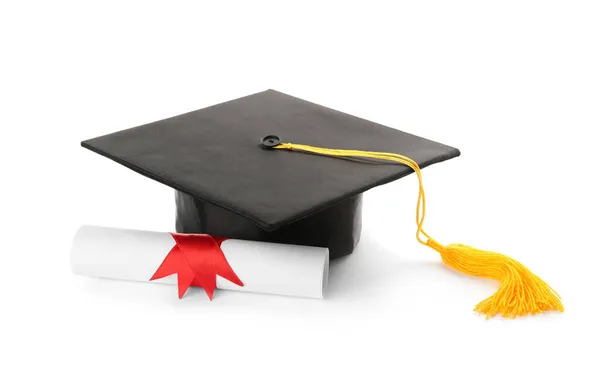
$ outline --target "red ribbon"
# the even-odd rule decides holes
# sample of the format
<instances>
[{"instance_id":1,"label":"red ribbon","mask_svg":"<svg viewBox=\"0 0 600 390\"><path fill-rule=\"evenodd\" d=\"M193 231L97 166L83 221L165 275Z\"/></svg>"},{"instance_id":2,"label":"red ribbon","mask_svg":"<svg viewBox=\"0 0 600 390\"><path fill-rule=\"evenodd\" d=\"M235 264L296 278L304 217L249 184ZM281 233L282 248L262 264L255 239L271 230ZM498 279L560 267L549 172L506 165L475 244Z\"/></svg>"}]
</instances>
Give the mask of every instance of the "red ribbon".
<instances>
[{"instance_id":1,"label":"red ribbon","mask_svg":"<svg viewBox=\"0 0 600 390\"><path fill-rule=\"evenodd\" d=\"M173 274L177 274L179 299L181 299L190 286L203 287L211 301L216 287L216 276L218 275L242 287L242 282L237 276L227 261L220 247L225 238L218 238L205 234L187 234L171 233L176 243L150 280L160 279Z\"/></svg>"}]
</instances>

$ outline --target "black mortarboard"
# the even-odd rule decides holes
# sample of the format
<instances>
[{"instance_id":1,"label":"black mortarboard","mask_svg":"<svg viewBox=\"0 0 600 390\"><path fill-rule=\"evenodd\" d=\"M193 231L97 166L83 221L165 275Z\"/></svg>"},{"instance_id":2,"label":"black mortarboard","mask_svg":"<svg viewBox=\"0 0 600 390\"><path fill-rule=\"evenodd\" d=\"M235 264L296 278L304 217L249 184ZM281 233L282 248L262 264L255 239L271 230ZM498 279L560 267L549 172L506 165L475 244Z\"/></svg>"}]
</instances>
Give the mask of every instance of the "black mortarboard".
<instances>
[{"instance_id":1,"label":"black mortarboard","mask_svg":"<svg viewBox=\"0 0 600 390\"><path fill-rule=\"evenodd\" d=\"M176 189L177 218L176 231L187 233L206 233L223 237L329 247L332 258L351 253L360 237L362 193L371 188L397 179L413 172L409 167L393 164L359 164L335 158L321 158L299 153L278 153L261 148L261 138L272 133L287 141L298 140L307 143L343 148L392 151L409 155L423 167L458 156L457 149L343 113L272 90L269 90L224 103L82 142L82 146L107 157L139 173Z\"/></svg>"},{"instance_id":2,"label":"black mortarboard","mask_svg":"<svg viewBox=\"0 0 600 390\"><path fill-rule=\"evenodd\" d=\"M497 279L500 283L499 291L476 306L476 311L492 316L499 313L508 317L551 310L564 310L557 293L519 262L499 253L479 250L462 244L441 245L424 231L425 197L420 168L458 156L457 149L274 91L269 90L260 93L137 127L82 142L83 146L177 190L177 232L204 233L222 237L328 247L332 258L351 253L358 242L361 228L361 194L368 189L400 178L414 171L419 179L419 195L417 205L417 241L439 252L445 264L468 275Z\"/></svg>"}]
</instances>

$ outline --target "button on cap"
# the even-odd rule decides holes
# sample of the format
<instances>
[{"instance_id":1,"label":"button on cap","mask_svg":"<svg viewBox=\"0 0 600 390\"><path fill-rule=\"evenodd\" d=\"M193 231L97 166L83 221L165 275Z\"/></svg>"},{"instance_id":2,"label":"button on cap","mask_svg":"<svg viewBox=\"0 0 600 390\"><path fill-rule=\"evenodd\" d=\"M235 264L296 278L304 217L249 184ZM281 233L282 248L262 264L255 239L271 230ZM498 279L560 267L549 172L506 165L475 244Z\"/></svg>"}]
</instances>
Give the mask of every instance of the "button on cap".
<instances>
[{"instance_id":1,"label":"button on cap","mask_svg":"<svg viewBox=\"0 0 600 390\"><path fill-rule=\"evenodd\" d=\"M274 135L267 135L261 139L261 143L263 147L268 148L272 148L280 144L281 140L278 136Z\"/></svg>"}]
</instances>

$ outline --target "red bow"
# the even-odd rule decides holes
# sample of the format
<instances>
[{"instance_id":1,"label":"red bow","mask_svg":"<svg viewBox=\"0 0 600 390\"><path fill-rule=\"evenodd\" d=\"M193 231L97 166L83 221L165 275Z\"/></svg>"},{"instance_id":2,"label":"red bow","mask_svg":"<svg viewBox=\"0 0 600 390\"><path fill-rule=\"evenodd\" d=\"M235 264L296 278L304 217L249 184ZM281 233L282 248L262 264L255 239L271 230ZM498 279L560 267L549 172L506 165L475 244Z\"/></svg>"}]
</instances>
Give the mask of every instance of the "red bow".
<instances>
[{"instance_id":1,"label":"red bow","mask_svg":"<svg viewBox=\"0 0 600 390\"><path fill-rule=\"evenodd\" d=\"M190 286L203 287L211 301L216 287L216 276L218 275L240 286L244 286L227 261L220 247L225 238L216 238L206 234L187 234L171 233L176 243L150 280L160 279L173 274L177 274L179 299L181 299Z\"/></svg>"}]
</instances>

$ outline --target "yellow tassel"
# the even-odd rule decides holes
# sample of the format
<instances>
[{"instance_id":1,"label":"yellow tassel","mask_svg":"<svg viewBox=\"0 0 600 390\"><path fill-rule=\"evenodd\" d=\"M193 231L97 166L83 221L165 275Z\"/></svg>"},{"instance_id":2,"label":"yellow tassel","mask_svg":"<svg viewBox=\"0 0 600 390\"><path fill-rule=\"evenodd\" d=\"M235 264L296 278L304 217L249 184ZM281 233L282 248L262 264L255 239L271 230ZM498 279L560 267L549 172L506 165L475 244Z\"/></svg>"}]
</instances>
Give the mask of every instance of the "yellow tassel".
<instances>
[{"instance_id":1,"label":"yellow tassel","mask_svg":"<svg viewBox=\"0 0 600 390\"><path fill-rule=\"evenodd\" d=\"M426 207L425 196L420 168L414 160L400 154L354 150L331 149L287 143L283 143L274 147L278 149L297 150L305 152L334 157L351 157L366 158L391 161L403 164L413 169L419 179L419 194L417 204L416 218L417 228L416 237L419 242L439 252L444 263L454 269L468 275L497 280L500 284L498 291L490 297L479 303L474 310L489 318L499 314L505 317L512 318L554 310L562 312L564 309L559 296L552 288L518 261L502 254L481 250L460 244L455 244L443 246L429 236L423 228Z\"/></svg>"},{"instance_id":2,"label":"yellow tassel","mask_svg":"<svg viewBox=\"0 0 600 390\"><path fill-rule=\"evenodd\" d=\"M499 313L504 317L514 318L518 316L525 316L530 313L535 314L551 310L564 311L559 295L546 283L522 264L515 260L502 254L481 250L460 244L455 244L444 246L429 238L427 245L440 253L444 263L454 269L472 276L493 279L500 281L500 286L497 292L481 302L475 307L475 311L485 315L487 319Z\"/></svg>"}]
</instances>

